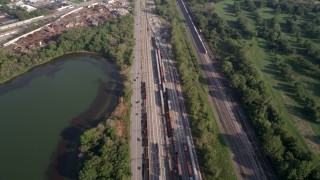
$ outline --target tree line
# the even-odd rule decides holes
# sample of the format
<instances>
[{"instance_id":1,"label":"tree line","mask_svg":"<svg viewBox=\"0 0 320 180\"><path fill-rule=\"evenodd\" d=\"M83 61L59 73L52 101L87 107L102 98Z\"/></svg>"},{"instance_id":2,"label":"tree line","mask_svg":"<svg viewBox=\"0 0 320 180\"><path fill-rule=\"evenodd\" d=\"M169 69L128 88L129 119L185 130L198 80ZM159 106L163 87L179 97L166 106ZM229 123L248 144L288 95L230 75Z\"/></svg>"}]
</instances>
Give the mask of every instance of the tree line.
<instances>
[{"instance_id":1,"label":"tree line","mask_svg":"<svg viewBox=\"0 0 320 180\"><path fill-rule=\"evenodd\" d=\"M289 179L320 179L320 169L316 165L312 153L307 151L298 144L297 140L288 133L284 126L284 121L281 112L278 111L272 103L270 99L270 94L269 90L262 79L260 71L248 60L247 53L247 45L239 43L234 43L235 55L228 58L222 62L222 70L229 76L231 88L234 88L246 110L247 114L253 125L261 141L263 151L273 165L280 178Z\"/></svg>"},{"instance_id":2,"label":"tree line","mask_svg":"<svg viewBox=\"0 0 320 180\"><path fill-rule=\"evenodd\" d=\"M72 51L80 51L84 50L94 52L96 52L113 61L120 67L124 82L123 83L124 89L122 95L123 102L119 100L120 109L125 109L119 114L113 114L104 122L100 123L97 127L87 130L80 138L81 145L79 149L82 155L81 162L79 169L79 180L98 179L130 179L131 175L130 166L129 126L130 120L130 110L129 105L131 98L130 68L133 58L132 53L134 44L133 37L133 15L127 15L111 21L108 21L101 26L96 27L84 30L79 34L78 29L71 33L62 35L60 40L62 49L66 48ZM118 130L115 123L119 121L122 126ZM124 132L119 134L119 130Z\"/></svg>"},{"instance_id":3,"label":"tree line","mask_svg":"<svg viewBox=\"0 0 320 180\"><path fill-rule=\"evenodd\" d=\"M0 11L5 12L10 15L16 18L17 18L22 21L23 20L29 19L35 17L43 15L46 15L54 13L57 8L57 6L52 6L47 8L37 9L33 11L29 12L25 9L21 7L16 7L12 8L12 9L5 4L2 4L0 7Z\"/></svg>"},{"instance_id":4,"label":"tree line","mask_svg":"<svg viewBox=\"0 0 320 180\"><path fill-rule=\"evenodd\" d=\"M131 16L125 16L104 23L104 24L98 27L93 27L85 29L75 29L60 35L57 39L49 41L46 46L39 49L22 53L16 53L5 48L0 48L0 81L5 81L14 77L37 65L47 62L54 58L62 55L68 53L84 51L96 52L113 61L120 66L131 66L131 59L134 41L130 33L131 31L130 26L133 20Z\"/></svg>"},{"instance_id":5,"label":"tree line","mask_svg":"<svg viewBox=\"0 0 320 180\"><path fill-rule=\"evenodd\" d=\"M108 123L101 123L96 127L90 129L84 132L80 139L81 143L80 150L82 158L79 173L79 179L82 180L110 179L130 179L131 174L130 167L130 158L129 151L130 153L129 141L127 136L119 136L117 133L117 129L115 129L114 124L118 117L115 119L108 119ZM122 121L128 121L128 117L123 117Z\"/></svg>"}]
</instances>

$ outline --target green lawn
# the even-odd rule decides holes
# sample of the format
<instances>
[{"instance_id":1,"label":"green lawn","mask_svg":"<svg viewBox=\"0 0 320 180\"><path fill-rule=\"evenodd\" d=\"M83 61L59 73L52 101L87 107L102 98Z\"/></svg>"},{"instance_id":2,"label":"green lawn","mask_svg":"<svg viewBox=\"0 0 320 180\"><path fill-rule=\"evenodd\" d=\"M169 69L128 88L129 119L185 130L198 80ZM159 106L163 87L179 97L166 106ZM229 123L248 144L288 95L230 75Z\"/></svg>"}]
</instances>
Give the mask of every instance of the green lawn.
<instances>
[{"instance_id":1,"label":"green lawn","mask_svg":"<svg viewBox=\"0 0 320 180\"><path fill-rule=\"evenodd\" d=\"M225 19L231 27L235 27L235 22L237 21L237 17L236 16L233 12L233 1L227 0L229 1L225 1L215 4L215 12Z\"/></svg>"},{"instance_id":2,"label":"green lawn","mask_svg":"<svg viewBox=\"0 0 320 180\"><path fill-rule=\"evenodd\" d=\"M264 79L271 91L272 100L276 106L283 114L286 124L287 129L303 146L307 147L303 137L302 137L294 123L293 118L301 118L300 115L301 107L296 100L295 94L292 90L290 84L283 79L274 61L275 55L267 49L267 43L264 39L258 38L254 38L250 40L243 39L243 41L249 44L251 48L250 52L251 52L250 57L252 61L260 70ZM289 64L292 68L295 76L303 83L308 91L316 101L320 103L320 85L319 81L308 75L298 66L292 60L298 55L281 55L285 63ZM234 0L228 0L217 3L215 6L215 12L222 18L226 20L231 27L235 27L235 25L237 18L233 11L233 6ZM251 12L247 11L246 6L241 2L242 15L246 17L250 26L255 27L256 23L254 18ZM265 21L270 21L274 16L274 11L270 8L265 7L258 10L258 11L263 17ZM320 139L320 125L307 121L312 128L319 141ZM290 34L283 32L282 36L291 43L292 47L296 47L295 38ZM283 27L287 19L292 17L288 14L279 14L280 22L282 27L282 31L284 31ZM305 19L299 17L299 24Z\"/></svg>"},{"instance_id":3,"label":"green lawn","mask_svg":"<svg viewBox=\"0 0 320 180\"><path fill-rule=\"evenodd\" d=\"M274 16L274 10L268 7L265 7L258 9L258 12L261 13L262 17L266 20L271 20Z\"/></svg>"},{"instance_id":4,"label":"green lawn","mask_svg":"<svg viewBox=\"0 0 320 180\"><path fill-rule=\"evenodd\" d=\"M295 127L292 121L292 116L290 112L291 107L287 105L289 104L292 106L300 106L296 102L291 100L292 99L286 97L295 95L290 92L290 85L281 78L281 75L274 63L274 55L266 49L267 43L264 39L256 38L248 42L252 44L251 49L251 59L254 64L259 68L262 73L262 76L271 92L271 96L273 101L277 108L283 113L283 117L286 122L286 127L289 132L295 137L296 137L299 142L300 143L305 146L306 145L303 139Z\"/></svg>"}]
</instances>

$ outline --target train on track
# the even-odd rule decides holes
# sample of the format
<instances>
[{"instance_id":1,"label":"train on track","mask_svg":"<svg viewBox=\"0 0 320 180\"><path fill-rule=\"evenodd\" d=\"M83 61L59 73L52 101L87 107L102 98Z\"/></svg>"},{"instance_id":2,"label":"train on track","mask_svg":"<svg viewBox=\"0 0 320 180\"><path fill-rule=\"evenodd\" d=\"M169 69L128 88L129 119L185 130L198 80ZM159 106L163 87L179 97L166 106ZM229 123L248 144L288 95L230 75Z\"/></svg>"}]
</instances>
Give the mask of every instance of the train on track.
<instances>
[{"instance_id":1,"label":"train on track","mask_svg":"<svg viewBox=\"0 0 320 180\"><path fill-rule=\"evenodd\" d=\"M197 170L196 165L194 159L195 158L192 152L192 147L189 136L187 136L183 143L184 156L186 160L186 164L181 164L174 136L174 120L173 120L171 103L169 97L169 89L165 85L167 81L166 76L165 68L163 60L164 58L161 54L161 48L159 43L155 37L152 37L152 43L154 47L155 51L155 56L156 60L159 83L160 91L159 89L160 97L161 107L165 122L165 126L168 138L169 138L173 147L173 152L171 157L176 157L170 159L175 162L175 166L170 166L170 172L175 172L175 176L170 176L171 178L174 177L173 179L183 179L182 166L185 165L188 172L188 176L190 180L198 180ZM177 79L171 81L175 82L179 82Z\"/></svg>"},{"instance_id":2,"label":"train on track","mask_svg":"<svg viewBox=\"0 0 320 180\"><path fill-rule=\"evenodd\" d=\"M187 24L190 25L191 25L190 32L191 30L191 35L195 37L195 43L201 53L207 54L207 52L206 48L198 31L196 27L193 22L188 9L185 4L183 0L178 0L178 4L181 5L182 9L182 13L183 13L186 19Z\"/></svg>"}]
</instances>

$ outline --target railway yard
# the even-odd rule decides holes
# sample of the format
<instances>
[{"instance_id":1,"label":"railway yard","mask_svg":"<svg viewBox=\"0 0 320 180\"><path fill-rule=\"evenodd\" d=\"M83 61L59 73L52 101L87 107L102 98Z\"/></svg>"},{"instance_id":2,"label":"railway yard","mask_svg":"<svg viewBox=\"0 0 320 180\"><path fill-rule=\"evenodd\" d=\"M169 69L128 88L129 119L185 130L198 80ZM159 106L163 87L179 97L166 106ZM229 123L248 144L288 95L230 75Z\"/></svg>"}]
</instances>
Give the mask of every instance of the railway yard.
<instances>
[{"instance_id":1,"label":"railway yard","mask_svg":"<svg viewBox=\"0 0 320 180\"><path fill-rule=\"evenodd\" d=\"M199 169L190 131L188 118L186 112L185 106L175 62L173 58L172 51L169 41L169 27L167 23L158 16L154 14L155 8L154 1L142 2L142 12L135 12L140 15L140 22L135 25L141 27L140 35L135 37L141 39L141 65L142 75L140 80L141 84L141 120L143 155L142 172L144 179L201 179L201 175ZM140 167L132 166L133 174L139 173ZM137 77L133 77L135 84L138 79Z\"/></svg>"}]
</instances>

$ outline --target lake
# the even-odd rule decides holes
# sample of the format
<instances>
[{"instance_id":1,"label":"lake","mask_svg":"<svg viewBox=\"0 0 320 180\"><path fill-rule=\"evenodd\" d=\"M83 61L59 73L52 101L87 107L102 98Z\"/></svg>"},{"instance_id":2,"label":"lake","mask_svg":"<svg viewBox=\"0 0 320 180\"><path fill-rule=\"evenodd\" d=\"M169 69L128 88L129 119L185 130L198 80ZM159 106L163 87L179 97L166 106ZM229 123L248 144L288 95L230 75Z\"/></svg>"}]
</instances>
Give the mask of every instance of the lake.
<instances>
[{"instance_id":1,"label":"lake","mask_svg":"<svg viewBox=\"0 0 320 180\"><path fill-rule=\"evenodd\" d=\"M1 144L0 153L0 180L16 180L27 179L32 180L55 179L75 179L77 175L78 156L79 138L83 131L91 127L96 126L99 122L104 121L117 104L117 101L122 89L121 78L118 68L112 63L98 56L85 54L71 54L56 59L44 65L39 66L7 83L0 85L0 140Z\"/></svg>"}]
</instances>

